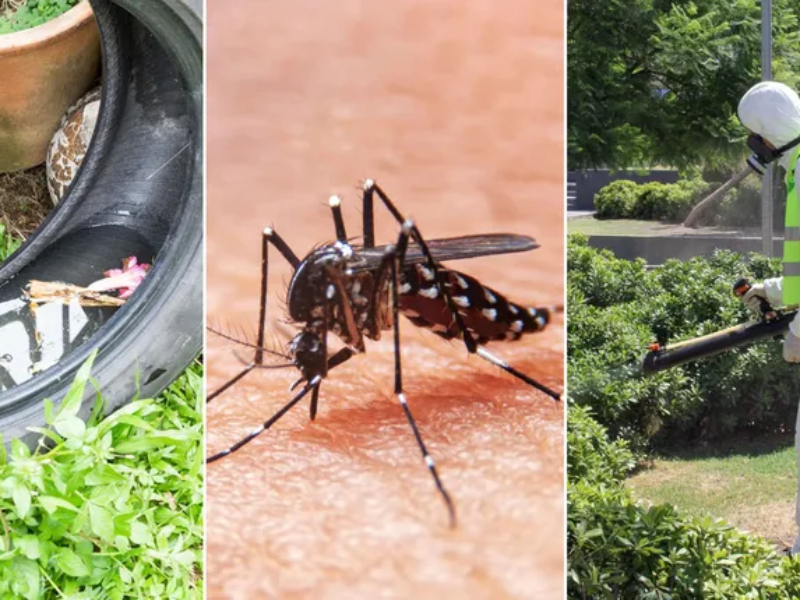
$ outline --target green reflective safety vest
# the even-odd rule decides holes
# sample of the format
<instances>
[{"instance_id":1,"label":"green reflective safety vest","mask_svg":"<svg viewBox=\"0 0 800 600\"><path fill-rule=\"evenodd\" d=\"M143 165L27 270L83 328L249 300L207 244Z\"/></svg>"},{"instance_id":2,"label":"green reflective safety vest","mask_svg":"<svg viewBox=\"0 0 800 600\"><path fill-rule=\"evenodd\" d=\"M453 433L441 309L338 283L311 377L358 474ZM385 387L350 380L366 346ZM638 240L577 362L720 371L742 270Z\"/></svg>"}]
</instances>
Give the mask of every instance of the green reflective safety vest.
<instances>
[{"instance_id":1,"label":"green reflective safety vest","mask_svg":"<svg viewBox=\"0 0 800 600\"><path fill-rule=\"evenodd\" d=\"M800 145L792 150L792 157L786 174L787 200L785 215L785 230L783 264L783 280L782 284L783 306L800 305L800 197L796 188L795 173L800 153Z\"/></svg>"}]
</instances>

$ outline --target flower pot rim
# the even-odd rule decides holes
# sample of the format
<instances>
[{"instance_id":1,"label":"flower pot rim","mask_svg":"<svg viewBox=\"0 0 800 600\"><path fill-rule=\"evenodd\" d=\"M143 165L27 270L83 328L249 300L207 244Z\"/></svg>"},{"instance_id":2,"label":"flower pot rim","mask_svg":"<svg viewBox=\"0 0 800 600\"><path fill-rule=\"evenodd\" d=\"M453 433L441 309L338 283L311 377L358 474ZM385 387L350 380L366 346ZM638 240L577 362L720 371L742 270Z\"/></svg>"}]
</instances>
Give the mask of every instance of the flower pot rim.
<instances>
[{"instance_id":1,"label":"flower pot rim","mask_svg":"<svg viewBox=\"0 0 800 600\"><path fill-rule=\"evenodd\" d=\"M93 18L93 12L89 0L81 0L78 4L59 16L40 25L20 31L6 34L0 34L0 57L22 53L40 47L49 45L67 36L73 31L87 25Z\"/></svg>"}]
</instances>

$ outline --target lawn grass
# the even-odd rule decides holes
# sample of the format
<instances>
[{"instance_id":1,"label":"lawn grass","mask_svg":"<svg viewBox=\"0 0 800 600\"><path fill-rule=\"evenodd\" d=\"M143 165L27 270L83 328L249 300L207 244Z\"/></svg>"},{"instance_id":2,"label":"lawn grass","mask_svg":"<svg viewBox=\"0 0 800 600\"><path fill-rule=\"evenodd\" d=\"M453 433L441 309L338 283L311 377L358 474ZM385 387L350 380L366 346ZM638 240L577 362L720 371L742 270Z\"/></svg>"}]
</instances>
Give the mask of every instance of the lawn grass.
<instances>
[{"instance_id":1,"label":"lawn grass","mask_svg":"<svg viewBox=\"0 0 800 600\"><path fill-rule=\"evenodd\" d=\"M50 450L32 453L20 442L13 442L7 457L0 446L0 598L34 598L107 599L145 598L198 599L203 598L202 559L203 529L202 366L196 362L157 399L137 399L103 419L101 394L87 423L76 416L85 386L90 383L91 359L82 367L69 394L55 414L49 400L42 405L49 427L40 432L54 444Z\"/></svg>"},{"instance_id":2,"label":"lawn grass","mask_svg":"<svg viewBox=\"0 0 800 600\"><path fill-rule=\"evenodd\" d=\"M791 543L796 533L794 521L798 474L796 456L791 437L781 436L766 443L762 441L737 443L722 450L711 448L698 453L694 456L687 454L677 457L655 458L650 468L641 471L629 478L628 483L637 499L653 503L669 503L688 513L699 516L708 515L724 519L732 525L781 544Z\"/></svg>"},{"instance_id":3,"label":"lawn grass","mask_svg":"<svg viewBox=\"0 0 800 600\"><path fill-rule=\"evenodd\" d=\"M760 229L755 228L745 229L740 229L728 227L712 226L699 227L695 229L685 227L680 223L670 223L648 220L622 219L597 219L593 216L581 216L567 219L567 229L568 235L578 233L590 236L658 236L670 235L677 236L699 236L706 235L740 237L761 237Z\"/></svg>"}]
</instances>

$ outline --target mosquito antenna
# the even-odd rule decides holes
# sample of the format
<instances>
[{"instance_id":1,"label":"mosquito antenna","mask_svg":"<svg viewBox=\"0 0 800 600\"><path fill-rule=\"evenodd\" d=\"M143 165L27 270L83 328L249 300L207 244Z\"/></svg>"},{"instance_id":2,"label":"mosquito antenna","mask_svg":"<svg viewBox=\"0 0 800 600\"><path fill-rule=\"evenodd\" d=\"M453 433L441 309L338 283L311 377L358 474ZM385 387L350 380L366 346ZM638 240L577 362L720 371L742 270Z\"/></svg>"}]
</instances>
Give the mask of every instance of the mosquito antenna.
<instances>
[{"instance_id":1,"label":"mosquito antenna","mask_svg":"<svg viewBox=\"0 0 800 600\"><path fill-rule=\"evenodd\" d=\"M242 340L215 328L207 325L207 329L214 334L224 339L245 347L257 350L261 350L262 352L288 360L291 360L291 356L266 348L261 347L245 340Z\"/></svg>"},{"instance_id":2,"label":"mosquito antenna","mask_svg":"<svg viewBox=\"0 0 800 600\"><path fill-rule=\"evenodd\" d=\"M257 369L276 369L292 367L296 366L294 363L290 363L273 365L267 365L255 363L251 363L244 359L238 352L234 351L234 354L241 364L247 366L253 364L252 368Z\"/></svg>"}]
</instances>

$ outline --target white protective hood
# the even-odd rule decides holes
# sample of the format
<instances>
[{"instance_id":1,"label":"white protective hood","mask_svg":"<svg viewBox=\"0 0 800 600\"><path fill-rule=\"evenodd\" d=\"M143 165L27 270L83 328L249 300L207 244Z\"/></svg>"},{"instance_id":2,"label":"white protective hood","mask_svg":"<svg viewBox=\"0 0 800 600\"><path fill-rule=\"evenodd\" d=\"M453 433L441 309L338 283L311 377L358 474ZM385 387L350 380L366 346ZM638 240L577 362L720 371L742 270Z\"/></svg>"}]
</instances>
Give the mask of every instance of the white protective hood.
<instances>
[{"instance_id":1,"label":"white protective hood","mask_svg":"<svg viewBox=\"0 0 800 600\"><path fill-rule=\"evenodd\" d=\"M782 83L771 81L755 84L740 100L738 108L738 116L743 125L778 147L785 145L800 136L800 98L793 89ZM788 152L780 159L780 164L786 169L792 153Z\"/></svg>"}]
</instances>

